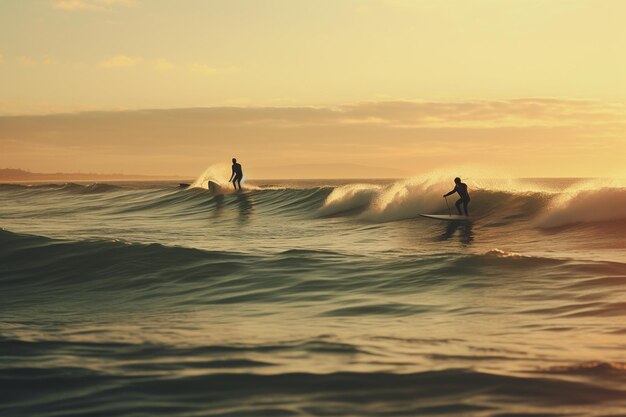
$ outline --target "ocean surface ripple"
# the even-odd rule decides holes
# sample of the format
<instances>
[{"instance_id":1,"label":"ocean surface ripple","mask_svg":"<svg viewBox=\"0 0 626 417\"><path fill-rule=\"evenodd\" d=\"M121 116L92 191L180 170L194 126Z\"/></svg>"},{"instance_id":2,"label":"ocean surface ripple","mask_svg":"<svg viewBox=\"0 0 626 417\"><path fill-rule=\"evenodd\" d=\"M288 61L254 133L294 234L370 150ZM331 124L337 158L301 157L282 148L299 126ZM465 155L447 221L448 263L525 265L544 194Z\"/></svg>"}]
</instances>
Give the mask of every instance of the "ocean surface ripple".
<instances>
[{"instance_id":1,"label":"ocean surface ripple","mask_svg":"<svg viewBox=\"0 0 626 417\"><path fill-rule=\"evenodd\" d=\"M0 185L0 416L155 416L326 416L435 415L468 416L623 415L626 406L626 189L621 182L602 180L484 180L471 183L471 222L440 222L419 217L419 213L449 213L441 196L450 186L436 177L422 177L399 181L325 181L257 182L244 193L209 192L201 186L185 190L169 183Z\"/></svg>"}]
</instances>

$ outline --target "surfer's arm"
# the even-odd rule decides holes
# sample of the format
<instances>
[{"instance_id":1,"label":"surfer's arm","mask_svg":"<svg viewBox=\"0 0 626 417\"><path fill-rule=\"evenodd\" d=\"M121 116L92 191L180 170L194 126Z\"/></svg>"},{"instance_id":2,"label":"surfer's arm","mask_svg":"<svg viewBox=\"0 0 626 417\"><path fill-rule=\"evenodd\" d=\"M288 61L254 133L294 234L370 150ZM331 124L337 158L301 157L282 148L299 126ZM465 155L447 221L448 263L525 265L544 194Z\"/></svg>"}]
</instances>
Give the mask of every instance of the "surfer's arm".
<instances>
[{"instance_id":1,"label":"surfer's arm","mask_svg":"<svg viewBox=\"0 0 626 417\"><path fill-rule=\"evenodd\" d=\"M456 191L456 186L454 189L446 194L444 194L444 198L445 197L449 196L455 193Z\"/></svg>"},{"instance_id":2,"label":"surfer's arm","mask_svg":"<svg viewBox=\"0 0 626 417\"><path fill-rule=\"evenodd\" d=\"M233 167L230 179L229 178L228 182L231 182L235 175L235 171Z\"/></svg>"}]
</instances>

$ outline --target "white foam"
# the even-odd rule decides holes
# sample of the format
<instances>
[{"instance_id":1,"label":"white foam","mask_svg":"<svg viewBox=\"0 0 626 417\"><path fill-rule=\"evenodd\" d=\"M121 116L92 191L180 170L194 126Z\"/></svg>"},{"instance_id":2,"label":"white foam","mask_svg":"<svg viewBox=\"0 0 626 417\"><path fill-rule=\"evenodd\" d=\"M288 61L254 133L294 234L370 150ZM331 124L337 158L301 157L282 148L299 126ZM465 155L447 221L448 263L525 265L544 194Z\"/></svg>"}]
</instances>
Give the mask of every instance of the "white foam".
<instances>
[{"instance_id":1,"label":"white foam","mask_svg":"<svg viewBox=\"0 0 626 417\"><path fill-rule=\"evenodd\" d=\"M208 189L208 182L212 181L225 188L229 186L228 179L231 173L231 169L228 165L223 163L217 164L212 164L191 184L189 188L201 188Z\"/></svg>"},{"instance_id":2,"label":"white foam","mask_svg":"<svg viewBox=\"0 0 626 417\"><path fill-rule=\"evenodd\" d=\"M361 214L362 219L370 221L388 221L412 218L416 217L420 213L436 212L445 208L445 202L441 195L452 188L450 179L444 182L433 178L417 177L397 182L381 190L375 197L366 211Z\"/></svg>"},{"instance_id":3,"label":"white foam","mask_svg":"<svg viewBox=\"0 0 626 417\"><path fill-rule=\"evenodd\" d=\"M613 179L590 181L572 186L559 196L553 199L551 203L537 220L537 226L547 228L585 222L599 222L621 220L626 220L626 185L624 180Z\"/></svg>"},{"instance_id":4,"label":"white foam","mask_svg":"<svg viewBox=\"0 0 626 417\"><path fill-rule=\"evenodd\" d=\"M511 252L502 250L498 248L495 248L485 253L486 256L489 256L501 258L521 258L526 257L526 256L516 252Z\"/></svg>"},{"instance_id":5,"label":"white foam","mask_svg":"<svg viewBox=\"0 0 626 417\"><path fill-rule=\"evenodd\" d=\"M440 170L398 181L385 187L368 184L350 184L335 188L328 197L318 212L322 215L326 215L338 213L361 207L366 207L359 217L364 220L376 222L381 222L413 218L417 217L421 213L447 212L446 202L442 195L455 188L453 180L455 176L460 176L463 182L468 183L469 191L488 190L500 190L512 192L523 191L528 192L531 187L514 180L501 179L497 180L481 179L488 173L482 168L463 167L453 170ZM452 196L447 199L451 210L455 211L454 203L459 197Z\"/></svg>"},{"instance_id":6,"label":"white foam","mask_svg":"<svg viewBox=\"0 0 626 417\"><path fill-rule=\"evenodd\" d=\"M381 186L368 184L349 184L335 188L327 197L322 206L318 211L319 215L323 216L335 214L367 206L371 203L372 200L382 188Z\"/></svg>"}]
</instances>

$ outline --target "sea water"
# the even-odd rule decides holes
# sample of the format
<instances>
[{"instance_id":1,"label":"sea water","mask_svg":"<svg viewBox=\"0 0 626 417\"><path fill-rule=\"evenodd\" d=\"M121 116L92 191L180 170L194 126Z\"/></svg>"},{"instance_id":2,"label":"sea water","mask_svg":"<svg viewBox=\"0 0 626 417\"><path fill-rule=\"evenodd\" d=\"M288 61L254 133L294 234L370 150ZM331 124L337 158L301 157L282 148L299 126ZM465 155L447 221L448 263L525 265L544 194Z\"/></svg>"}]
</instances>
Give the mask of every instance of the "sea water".
<instances>
[{"instance_id":1,"label":"sea water","mask_svg":"<svg viewBox=\"0 0 626 417\"><path fill-rule=\"evenodd\" d=\"M242 193L233 193L227 183L218 195L205 190L207 177L200 177L189 190L172 183L147 183L0 185L0 415L13 416L275 416L340 415L361 416L448 415L479 416L530 415L625 415L626 403L626 190L623 181L579 179L521 180L484 179L470 180L470 222L444 222L419 217L419 213L448 214L448 207L442 196L454 186L449 178L429 175L397 181L255 181ZM453 195L447 201L454 213Z\"/></svg>"}]
</instances>

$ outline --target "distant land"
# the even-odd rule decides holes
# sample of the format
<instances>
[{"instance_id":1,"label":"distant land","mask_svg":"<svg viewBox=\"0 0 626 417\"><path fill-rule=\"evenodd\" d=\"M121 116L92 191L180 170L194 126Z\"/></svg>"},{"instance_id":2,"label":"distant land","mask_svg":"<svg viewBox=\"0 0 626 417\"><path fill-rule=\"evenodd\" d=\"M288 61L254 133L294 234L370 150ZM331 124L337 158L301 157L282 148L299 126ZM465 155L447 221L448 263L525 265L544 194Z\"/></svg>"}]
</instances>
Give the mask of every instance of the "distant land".
<instances>
[{"instance_id":1,"label":"distant land","mask_svg":"<svg viewBox=\"0 0 626 417\"><path fill-rule=\"evenodd\" d=\"M189 178L177 176L159 176L143 175L121 174L75 173L35 173L20 169L15 169L10 168L6 169L0 169L0 182L53 181L121 181L162 180L180 180Z\"/></svg>"}]
</instances>

